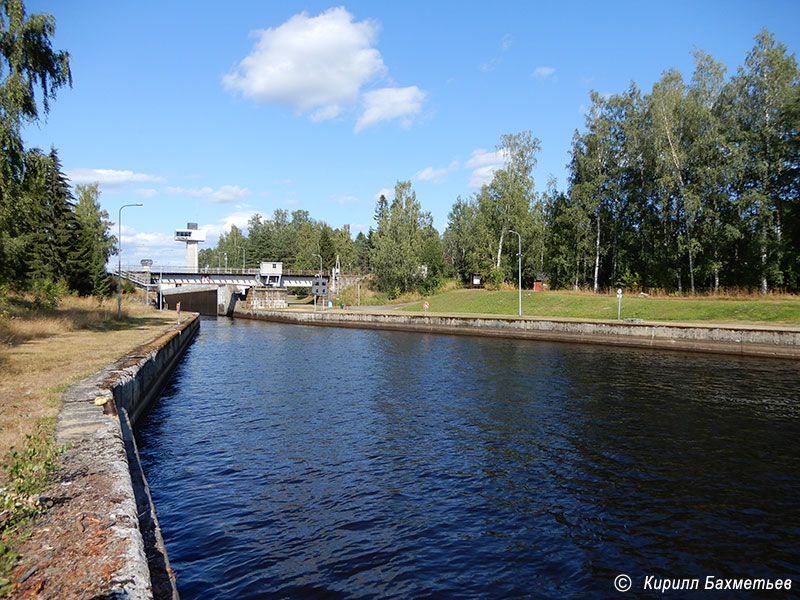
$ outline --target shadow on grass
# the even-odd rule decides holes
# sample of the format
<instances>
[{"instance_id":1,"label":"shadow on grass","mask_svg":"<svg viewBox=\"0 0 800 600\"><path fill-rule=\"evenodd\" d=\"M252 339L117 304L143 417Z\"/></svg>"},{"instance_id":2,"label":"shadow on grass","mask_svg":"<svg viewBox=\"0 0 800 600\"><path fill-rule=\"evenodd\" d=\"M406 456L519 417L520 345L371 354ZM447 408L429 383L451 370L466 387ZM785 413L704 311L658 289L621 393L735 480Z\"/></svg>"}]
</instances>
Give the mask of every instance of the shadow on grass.
<instances>
[{"instance_id":1,"label":"shadow on grass","mask_svg":"<svg viewBox=\"0 0 800 600\"><path fill-rule=\"evenodd\" d=\"M17 296L8 296L0 305L0 346L13 347L35 339L48 338L60 334L77 331L111 332L169 325L169 318L165 315L122 313L121 318L117 318L116 307L99 305L84 301L67 300L64 304L50 309L39 306L31 300Z\"/></svg>"},{"instance_id":2,"label":"shadow on grass","mask_svg":"<svg viewBox=\"0 0 800 600\"><path fill-rule=\"evenodd\" d=\"M132 317L123 315L119 320L115 318L106 320L98 323L90 324L82 328L91 331L119 331L135 329L145 327L161 325L167 326L170 321L164 317Z\"/></svg>"}]
</instances>

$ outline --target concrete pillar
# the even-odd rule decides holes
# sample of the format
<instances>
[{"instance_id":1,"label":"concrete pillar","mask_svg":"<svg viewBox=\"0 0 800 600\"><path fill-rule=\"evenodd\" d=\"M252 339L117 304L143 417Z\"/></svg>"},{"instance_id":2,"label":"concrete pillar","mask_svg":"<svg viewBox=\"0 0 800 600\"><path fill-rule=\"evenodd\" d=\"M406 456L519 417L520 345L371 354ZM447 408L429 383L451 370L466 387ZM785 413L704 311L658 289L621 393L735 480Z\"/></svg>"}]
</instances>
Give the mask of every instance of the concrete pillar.
<instances>
[{"instance_id":1,"label":"concrete pillar","mask_svg":"<svg viewBox=\"0 0 800 600\"><path fill-rule=\"evenodd\" d=\"M186 241L186 265L190 272L198 272L199 256L198 241Z\"/></svg>"}]
</instances>

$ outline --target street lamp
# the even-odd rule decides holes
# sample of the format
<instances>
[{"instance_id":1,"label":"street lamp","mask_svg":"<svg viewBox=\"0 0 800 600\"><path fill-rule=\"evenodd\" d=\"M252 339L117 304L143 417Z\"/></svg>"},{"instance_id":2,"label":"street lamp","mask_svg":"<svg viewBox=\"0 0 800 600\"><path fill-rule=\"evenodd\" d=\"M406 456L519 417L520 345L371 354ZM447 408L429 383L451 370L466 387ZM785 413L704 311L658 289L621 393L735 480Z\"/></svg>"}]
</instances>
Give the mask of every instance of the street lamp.
<instances>
[{"instance_id":1,"label":"street lamp","mask_svg":"<svg viewBox=\"0 0 800 600\"><path fill-rule=\"evenodd\" d=\"M322 276L323 260L320 254L312 254L312 256L314 256L319 257L320 261L319 280L320 285L322 282ZM314 297L314 309L316 312L316 294ZM322 305L322 309L324 312L324 302Z\"/></svg>"},{"instance_id":2,"label":"street lamp","mask_svg":"<svg viewBox=\"0 0 800 600\"><path fill-rule=\"evenodd\" d=\"M322 275L323 265L323 260L320 254L311 254L314 256L319 257L320 261L320 268L319 272L321 278Z\"/></svg>"},{"instance_id":3,"label":"street lamp","mask_svg":"<svg viewBox=\"0 0 800 600\"><path fill-rule=\"evenodd\" d=\"M245 247L243 246L241 247L242 251L243 258L242 269L242 273L244 273L246 267L245 266Z\"/></svg>"},{"instance_id":4,"label":"street lamp","mask_svg":"<svg viewBox=\"0 0 800 600\"><path fill-rule=\"evenodd\" d=\"M227 273L228 267L228 259L227 252L225 252L224 255L225 268L225 272Z\"/></svg>"},{"instance_id":5,"label":"street lamp","mask_svg":"<svg viewBox=\"0 0 800 600\"><path fill-rule=\"evenodd\" d=\"M117 318L121 319L121 256L122 252L121 231L121 219L122 209L131 206L144 206L140 203L133 204L128 204L124 205L119 208L118 225L118 311Z\"/></svg>"},{"instance_id":6,"label":"street lamp","mask_svg":"<svg viewBox=\"0 0 800 600\"><path fill-rule=\"evenodd\" d=\"M518 239L518 304L518 313L521 318L522 313L521 276L521 238L520 234L513 230L509 230L510 233L517 235Z\"/></svg>"}]
</instances>

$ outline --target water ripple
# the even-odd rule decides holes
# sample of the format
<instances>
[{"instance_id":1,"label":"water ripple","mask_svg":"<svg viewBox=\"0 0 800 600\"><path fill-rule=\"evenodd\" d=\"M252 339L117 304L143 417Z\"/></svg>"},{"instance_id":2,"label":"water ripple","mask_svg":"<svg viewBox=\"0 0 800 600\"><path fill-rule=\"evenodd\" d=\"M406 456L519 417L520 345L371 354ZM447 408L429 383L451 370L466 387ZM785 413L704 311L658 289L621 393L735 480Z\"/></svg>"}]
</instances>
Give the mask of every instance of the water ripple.
<instances>
[{"instance_id":1,"label":"water ripple","mask_svg":"<svg viewBox=\"0 0 800 600\"><path fill-rule=\"evenodd\" d=\"M614 594L613 579L618 573L675 577L800 577L800 484L800 396L796 363L483 339L277 325L221 319L204 321L198 338L138 436L144 463L182 598L605 598Z\"/></svg>"}]
</instances>

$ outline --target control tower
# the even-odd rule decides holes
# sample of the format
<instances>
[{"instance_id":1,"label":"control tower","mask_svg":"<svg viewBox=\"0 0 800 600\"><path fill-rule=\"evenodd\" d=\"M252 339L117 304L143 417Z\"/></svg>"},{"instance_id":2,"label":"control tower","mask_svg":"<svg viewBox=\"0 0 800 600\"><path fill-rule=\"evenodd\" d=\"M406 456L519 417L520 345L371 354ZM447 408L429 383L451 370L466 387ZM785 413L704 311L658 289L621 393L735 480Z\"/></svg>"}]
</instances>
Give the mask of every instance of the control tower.
<instances>
[{"instance_id":1,"label":"control tower","mask_svg":"<svg viewBox=\"0 0 800 600\"><path fill-rule=\"evenodd\" d=\"M174 237L175 241L186 242L186 265L189 272L198 272L198 243L205 242L205 236L204 232L199 231L197 223L187 223L187 229L176 229Z\"/></svg>"}]
</instances>

